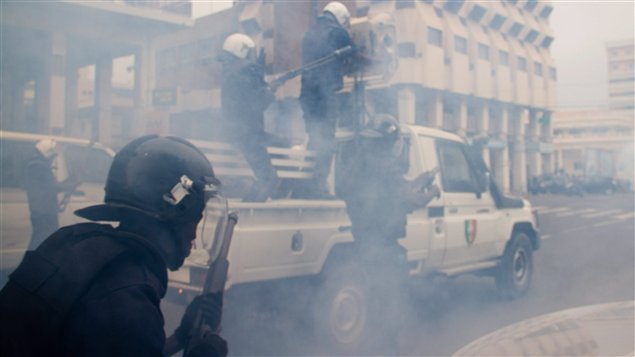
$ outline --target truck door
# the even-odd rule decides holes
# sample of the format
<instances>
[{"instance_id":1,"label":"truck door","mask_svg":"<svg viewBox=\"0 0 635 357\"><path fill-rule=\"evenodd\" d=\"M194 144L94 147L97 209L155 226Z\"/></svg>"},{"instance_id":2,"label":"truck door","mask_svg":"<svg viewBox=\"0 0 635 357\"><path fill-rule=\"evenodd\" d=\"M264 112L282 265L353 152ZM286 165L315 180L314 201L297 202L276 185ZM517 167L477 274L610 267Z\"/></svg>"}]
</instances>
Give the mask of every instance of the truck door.
<instances>
[{"instance_id":1,"label":"truck door","mask_svg":"<svg viewBox=\"0 0 635 357\"><path fill-rule=\"evenodd\" d=\"M446 233L446 250L443 265L445 269L469 263L485 260L495 254L493 243L493 239L497 236L494 232L497 212L494 201L490 193L479 187L478 180L478 174L470 164L467 154L467 148L463 143L438 139L437 144L437 154L439 160Z\"/></svg>"},{"instance_id":2,"label":"truck door","mask_svg":"<svg viewBox=\"0 0 635 357\"><path fill-rule=\"evenodd\" d=\"M400 240L400 244L407 248L409 261L425 261L426 268L441 268L445 246L445 232L443 228L443 207L440 199L433 199L426 208L416 210L408 216L407 233L405 238ZM412 180L422 173L438 166L433 137L421 135L407 141L409 154L408 159L410 165L405 176L407 180ZM439 184L438 176L435 183Z\"/></svg>"}]
</instances>

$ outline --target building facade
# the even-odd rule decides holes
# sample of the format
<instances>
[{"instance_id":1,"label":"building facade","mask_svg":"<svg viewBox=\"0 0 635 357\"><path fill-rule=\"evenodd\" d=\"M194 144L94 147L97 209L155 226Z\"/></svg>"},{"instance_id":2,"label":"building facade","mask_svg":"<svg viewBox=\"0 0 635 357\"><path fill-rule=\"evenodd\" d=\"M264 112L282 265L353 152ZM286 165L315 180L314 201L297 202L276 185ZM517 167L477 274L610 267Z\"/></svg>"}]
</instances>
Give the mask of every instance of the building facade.
<instances>
[{"instance_id":1,"label":"building facade","mask_svg":"<svg viewBox=\"0 0 635 357\"><path fill-rule=\"evenodd\" d=\"M153 38L183 28L191 27L193 21L188 17L155 8L135 6L123 1L96 2L78 1L50 2L4 2L0 3L0 23L2 36L0 56L0 129L91 138L116 147L147 130L144 111L149 106L151 54L151 42ZM118 83L113 77L121 78L115 65L118 58L135 58L124 68L131 83Z\"/></svg>"},{"instance_id":2,"label":"building facade","mask_svg":"<svg viewBox=\"0 0 635 357\"><path fill-rule=\"evenodd\" d=\"M548 22L552 7L549 1L367 1L343 1L352 13L351 32L355 42L371 55L385 60L365 70L366 96L365 101L368 111L392 113L401 121L449 130L465 136L484 135L490 139L485 155L497 180L505 191L526 192L527 177L552 171L551 114L556 102L556 70L549 48L554 39ZM227 34L238 31L249 34L265 52L270 79L299 66L301 61L301 41L306 30L328 1L315 0L299 2L252 1L236 2L232 9L197 20L193 28L175 32L154 42L156 88L177 91L179 99L176 104L166 107L168 127L208 136L214 130L201 128L213 126L219 115L219 67L211 59ZM301 114L297 102L300 81L296 77L278 90L278 103L269 110L269 130L292 137L294 142L304 142ZM353 86L353 79L349 77L341 96L346 99ZM381 39L371 49L370 36Z\"/></svg>"},{"instance_id":3,"label":"building facade","mask_svg":"<svg viewBox=\"0 0 635 357\"><path fill-rule=\"evenodd\" d=\"M250 35L266 53L268 80L300 66L302 37L328 0L317 0L292 2L258 1L235 1L232 8L196 20L169 11L177 2L116 1L104 2L68 1L57 3L2 2L1 21L3 32L1 129L90 137L116 147L135 136L151 132L206 139L215 139L220 118L220 66L215 58L227 34L239 31ZM549 1L513 1L349 0L344 2L352 14L351 31L353 38L375 62L364 70L365 104L370 113L391 113L401 121L449 130L465 136L481 135L490 138L484 155L504 191L525 192L527 177L553 171L551 113L556 101L556 70L549 48L554 39L549 24L549 16L553 9ZM277 91L277 101L266 113L268 129L301 145L305 140L302 113L298 103L300 80L295 77ZM112 85L115 58L134 57L129 69L132 84ZM347 78L341 96L344 102L352 99L353 77Z\"/></svg>"},{"instance_id":4,"label":"building facade","mask_svg":"<svg viewBox=\"0 0 635 357\"><path fill-rule=\"evenodd\" d=\"M562 169L567 173L575 176L586 177L603 176L633 182L634 170L634 122L632 114L627 111L611 111L599 110L590 110L561 111L554 114L553 121L553 139L555 158L555 165L557 169Z\"/></svg>"},{"instance_id":5,"label":"building facade","mask_svg":"<svg viewBox=\"0 0 635 357\"><path fill-rule=\"evenodd\" d=\"M612 110L625 110L635 112L635 39L631 39L607 43L607 51L609 87L609 108Z\"/></svg>"}]
</instances>

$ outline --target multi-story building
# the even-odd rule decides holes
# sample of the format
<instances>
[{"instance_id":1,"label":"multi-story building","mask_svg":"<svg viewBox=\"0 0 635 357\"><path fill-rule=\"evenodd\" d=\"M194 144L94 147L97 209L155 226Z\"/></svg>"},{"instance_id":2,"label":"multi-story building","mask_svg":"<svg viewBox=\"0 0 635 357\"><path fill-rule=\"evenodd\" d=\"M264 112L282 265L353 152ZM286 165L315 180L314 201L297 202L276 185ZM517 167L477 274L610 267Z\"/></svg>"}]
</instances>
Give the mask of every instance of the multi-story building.
<instances>
[{"instance_id":1,"label":"multi-story building","mask_svg":"<svg viewBox=\"0 0 635 357\"><path fill-rule=\"evenodd\" d=\"M392 0L378 1L344 1L353 15L351 32L357 42L369 45L370 32L380 36L379 48L365 50L386 53L392 61L366 71L366 104L371 112L389 112L400 120L449 130L465 135L487 135L490 139L485 155L503 189L519 192L526 191L526 177L553 170L550 115L556 101L556 69L548 48L554 40L548 21L552 6L549 1L420 1ZM247 33L265 50L270 79L300 65L302 36L327 1L314 0L299 2L254 1L236 2L232 9L197 20L195 26L160 38L154 44L156 66L154 87L162 90L178 92L178 102L165 108L170 127L189 134L210 137L219 117L219 65L211 60L226 34L237 31ZM296 78L278 90L278 102L270 111L270 128L301 142L304 138L300 111L297 102L300 80ZM353 86L351 77L341 96L345 99Z\"/></svg>"},{"instance_id":2,"label":"multi-story building","mask_svg":"<svg viewBox=\"0 0 635 357\"><path fill-rule=\"evenodd\" d=\"M177 2L142 2L120 1L100 2L70 1L51 3L3 2L0 20L3 32L2 55L1 128L87 136L116 146L134 136L149 132L170 133L190 137L213 138L220 116L219 65L215 59L225 35L238 31L249 34L265 50L269 80L300 65L302 36L328 0L285 2L263 1L236 1L231 9L195 20L165 10ZM365 71L366 102L369 112L390 112L400 120L457 132L463 135L486 135L490 140L484 154L503 189L521 192L526 190L526 177L552 170L550 113L555 104L556 70L549 51L553 38L548 22L552 7L549 1L495 1L343 0L353 15L351 31L356 42L367 45L364 50L383 61ZM300 143L304 141L302 114L298 104L299 78L294 78L277 91L278 100L267 114L269 129ZM113 60L132 55L135 61L130 68L132 85L128 84L121 90L113 89ZM94 72L94 84L78 81L78 73L87 67ZM353 77L347 79L341 98L350 100Z\"/></svg>"},{"instance_id":3,"label":"multi-story building","mask_svg":"<svg viewBox=\"0 0 635 357\"><path fill-rule=\"evenodd\" d=\"M635 111L635 71L634 67L635 61L635 39L631 39L607 43L608 76L609 80L609 108L612 110L622 110Z\"/></svg>"},{"instance_id":4,"label":"multi-story building","mask_svg":"<svg viewBox=\"0 0 635 357\"><path fill-rule=\"evenodd\" d=\"M597 109L599 110L580 110L555 112L553 120L553 138L555 161L556 168L562 169L569 174L577 176L599 176L612 177L618 179L627 179L633 182L634 170L634 123L632 114L626 111L610 111Z\"/></svg>"},{"instance_id":5,"label":"multi-story building","mask_svg":"<svg viewBox=\"0 0 635 357\"><path fill-rule=\"evenodd\" d=\"M149 101L151 65L150 46L154 37L193 25L191 18L158 8L133 6L123 1L93 2L85 1L45 2L11 2L1 1L0 6L0 24L2 36L0 54L0 129L82 136L116 146L146 131L145 114ZM128 73L126 83L118 83L112 77L123 78L117 74L118 68L112 64L118 59L133 56L134 61L122 70Z\"/></svg>"}]
</instances>

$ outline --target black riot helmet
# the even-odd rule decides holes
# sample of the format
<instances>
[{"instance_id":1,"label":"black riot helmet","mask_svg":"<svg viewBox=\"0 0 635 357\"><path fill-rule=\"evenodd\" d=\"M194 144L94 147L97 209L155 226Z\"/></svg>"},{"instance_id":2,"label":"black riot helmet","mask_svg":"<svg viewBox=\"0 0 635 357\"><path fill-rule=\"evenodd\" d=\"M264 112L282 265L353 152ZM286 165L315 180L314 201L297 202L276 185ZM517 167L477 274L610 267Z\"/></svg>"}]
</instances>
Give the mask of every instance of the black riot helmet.
<instances>
[{"instance_id":1,"label":"black riot helmet","mask_svg":"<svg viewBox=\"0 0 635 357\"><path fill-rule=\"evenodd\" d=\"M186 140L174 137L160 137L153 134L135 139L119 151L113 160L106 183L104 204L84 208L76 211L76 215L93 221L122 221L130 211L143 213L160 221L174 223L199 222L207 200L217 194L221 182L215 177L211 164L202 152Z\"/></svg>"},{"instance_id":2,"label":"black riot helmet","mask_svg":"<svg viewBox=\"0 0 635 357\"><path fill-rule=\"evenodd\" d=\"M379 141L384 141L389 143L393 143L399 138L400 132L399 122L392 116L388 114L377 114L371 119L366 127L360 132L360 136L367 139L376 139Z\"/></svg>"}]
</instances>

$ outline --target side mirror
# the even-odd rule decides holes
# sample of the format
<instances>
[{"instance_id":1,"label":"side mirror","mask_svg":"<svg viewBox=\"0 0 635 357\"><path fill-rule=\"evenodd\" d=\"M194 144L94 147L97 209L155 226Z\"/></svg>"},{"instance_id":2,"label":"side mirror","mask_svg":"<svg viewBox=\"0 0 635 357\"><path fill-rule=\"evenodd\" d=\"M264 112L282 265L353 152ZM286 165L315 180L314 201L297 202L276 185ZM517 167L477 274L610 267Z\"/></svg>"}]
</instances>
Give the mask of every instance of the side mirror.
<instances>
[{"instance_id":1,"label":"side mirror","mask_svg":"<svg viewBox=\"0 0 635 357\"><path fill-rule=\"evenodd\" d=\"M481 173L477 176L477 183L476 196L479 200L482 196L482 193L487 192L489 188L490 184L490 173L486 171Z\"/></svg>"}]
</instances>

